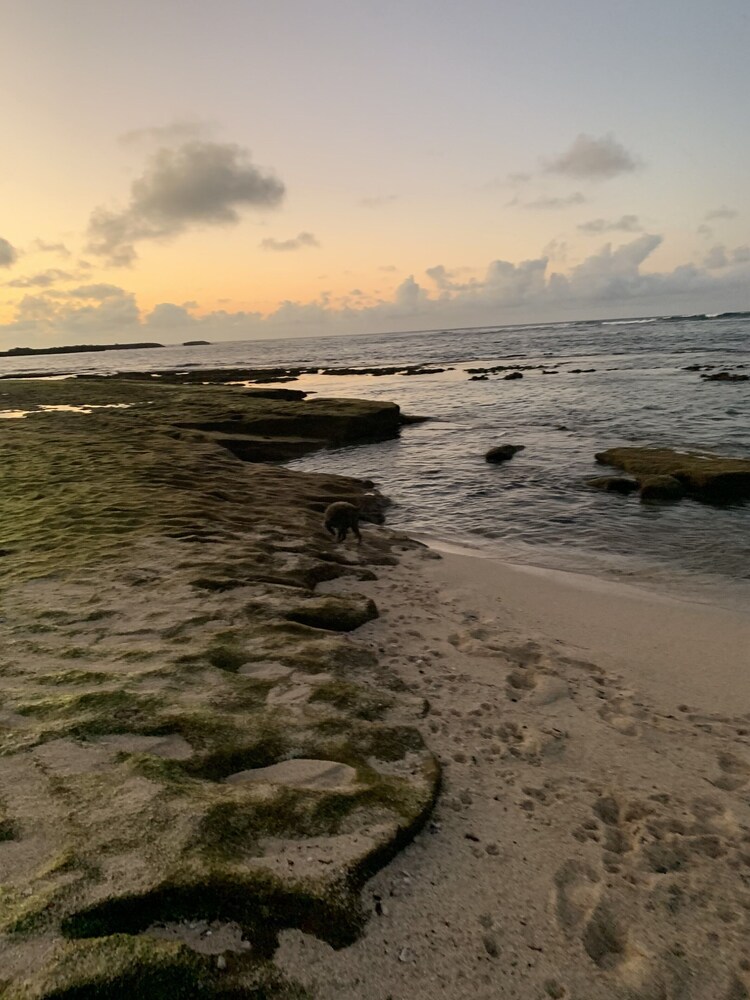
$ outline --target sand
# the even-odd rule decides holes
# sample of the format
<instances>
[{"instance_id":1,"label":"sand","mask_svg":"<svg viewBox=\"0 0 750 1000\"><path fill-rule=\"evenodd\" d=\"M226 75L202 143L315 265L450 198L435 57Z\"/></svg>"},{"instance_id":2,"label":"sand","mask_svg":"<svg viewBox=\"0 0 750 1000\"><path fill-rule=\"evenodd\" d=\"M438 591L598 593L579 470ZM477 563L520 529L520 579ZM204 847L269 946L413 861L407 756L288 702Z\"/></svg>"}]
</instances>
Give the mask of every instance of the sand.
<instances>
[{"instance_id":1,"label":"sand","mask_svg":"<svg viewBox=\"0 0 750 1000\"><path fill-rule=\"evenodd\" d=\"M578 1000L736 1000L748 996L747 934L750 904L750 616L728 609L683 601L571 574L527 570L461 554L404 553L399 567L379 571L379 580L357 586L376 600L382 617L356 632L426 702L422 731L444 767L443 792L428 828L365 889L372 917L360 941L340 952L296 931L283 932L277 963L329 1000L402 1000L566 997Z\"/></svg>"}]
</instances>

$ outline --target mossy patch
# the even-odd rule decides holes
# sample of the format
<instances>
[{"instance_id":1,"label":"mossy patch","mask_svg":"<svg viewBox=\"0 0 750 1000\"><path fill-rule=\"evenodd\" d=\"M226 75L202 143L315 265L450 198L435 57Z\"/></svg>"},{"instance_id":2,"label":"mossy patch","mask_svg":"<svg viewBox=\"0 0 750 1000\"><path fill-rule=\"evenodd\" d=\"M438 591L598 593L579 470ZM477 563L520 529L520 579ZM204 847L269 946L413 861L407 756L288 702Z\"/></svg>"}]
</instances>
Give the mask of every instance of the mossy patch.
<instances>
[{"instance_id":1,"label":"mossy patch","mask_svg":"<svg viewBox=\"0 0 750 1000\"><path fill-rule=\"evenodd\" d=\"M325 702L357 718L373 721L381 719L388 708L392 703L392 699L361 686L338 680L317 685L310 699L310 703Z\"/></svg>"}]
</instances>

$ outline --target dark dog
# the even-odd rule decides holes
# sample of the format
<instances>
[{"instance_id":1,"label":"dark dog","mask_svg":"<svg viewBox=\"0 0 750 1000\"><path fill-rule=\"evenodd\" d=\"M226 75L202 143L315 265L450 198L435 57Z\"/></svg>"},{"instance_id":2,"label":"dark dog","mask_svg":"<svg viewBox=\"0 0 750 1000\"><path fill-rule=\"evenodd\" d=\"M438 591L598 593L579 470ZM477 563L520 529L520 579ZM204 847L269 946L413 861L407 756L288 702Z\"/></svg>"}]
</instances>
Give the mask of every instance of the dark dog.
<instances>
[{"instance_id":1,"label":"dark dog","mask_svg":"<svg viewBox=\"0 0 750 1000\"><path fill-rule=\"evenodd\" d=\"M330 504L326 509L324 515L324 527L339 542L343 542L346 538L350 529L360 544L362 540L359 528L359 522L360 512L359 508L348 502L341 501Z\"/></svg>"}]
</instances>

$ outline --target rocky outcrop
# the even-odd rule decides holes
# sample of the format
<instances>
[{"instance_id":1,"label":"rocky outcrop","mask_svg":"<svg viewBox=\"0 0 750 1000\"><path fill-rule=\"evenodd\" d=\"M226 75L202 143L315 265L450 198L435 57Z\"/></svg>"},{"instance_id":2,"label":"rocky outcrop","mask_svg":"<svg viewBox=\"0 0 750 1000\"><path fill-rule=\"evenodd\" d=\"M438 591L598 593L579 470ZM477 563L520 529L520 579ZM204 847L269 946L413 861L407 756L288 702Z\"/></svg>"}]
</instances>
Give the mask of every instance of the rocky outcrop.
<instances>
[{"instance_id":1,"label":"rocky outcrop","mask_svg":"<svg viewBox=\"0 0 750 1000\"><path fill-rule=\"evenodd\" d=\"M596 462L615 467L630 473L636 478L641 486L654 477L671 477L681 485L684 495L705 502L720 504L750 499L750 460L693 452L681 452L669 449L625 447L609 449L596 454Z\"/></svg>"},{"instance_id":2,"label":"rocky outcrop","mask_svg":"<svg viewBox=\"0 0 750 1000\"><path fill-rule=\"evenodd\" d=\"M485 460L490 463L497 464L505 462L509 460L517 453L526 447L522 445L516 445L506 444L489 449L485 455Z\"/></svg>"},{"instance_id":3,"label":"rocky outcrop","mask_svg":"<svg viewBox=\"0 0 750 1000\"><path fill-rule=\"evenodd\" d=\"M369 574L408 542L365 527L362 546L335 546L323 531L321 512L333 500L379 504L362 481L239 462L206 425L277 428L307 434L301 414L310 410L318 441L330 443L398 425L397 407L339 401L254 400L237 388L102 380L7 383L6 405L32 411L26 419L4 421L0 452L3 474L4 545L0 648L13 651L0 665L0 995L17 1000L231 997L302 998L272 962L280 930L294 926L338 948L355 940L366 920L359 893L364 881L407 843L430 814L439 782L439 766L413 723L418 710L384 663L351 631L378 612L365 596L315 592L318 581ZM195 951L196 927L234 929L235 945L208 955ZM37 404L98 405L128 402L128 408L81 413L33 412Z\"/></svg>"}]
</instances>

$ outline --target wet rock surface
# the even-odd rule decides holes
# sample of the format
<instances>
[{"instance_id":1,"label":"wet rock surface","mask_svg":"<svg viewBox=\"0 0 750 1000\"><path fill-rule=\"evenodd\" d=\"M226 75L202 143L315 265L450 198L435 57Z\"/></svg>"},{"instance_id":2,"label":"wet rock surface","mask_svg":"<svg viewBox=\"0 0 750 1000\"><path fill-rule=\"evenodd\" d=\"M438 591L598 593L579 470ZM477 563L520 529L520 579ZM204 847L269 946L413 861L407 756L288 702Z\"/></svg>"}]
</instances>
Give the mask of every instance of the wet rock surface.
<instances>
[{"instance_id":1,"label":"wet rock surface","mask_svg":"<svg viewBox=\"0 0 750 1000\"><path fill-rule=\"evenodd\" d=\"M669 477L681 484L683 495L705 502L718 504L736 502L750 498L750 459L734 458L695 452L680 452L669 449L639 448L624 447L610 449L596 454L596 462L618 468L633 474L641 487L656 477ZM676 486L672 488L676 498Z\"/></svg>"},{"instance_id":2,"label":"wet rock surface","mask_svg":"<svg viewBox=\"0 0 750 1000\"><path fill-rule=\"evenodd\" d=\"M522 445L505 444L491 448L485 453L485 459L488 463L499 464L510 460L516 454L526 447Z\"/></svg>"}]
</instances>

